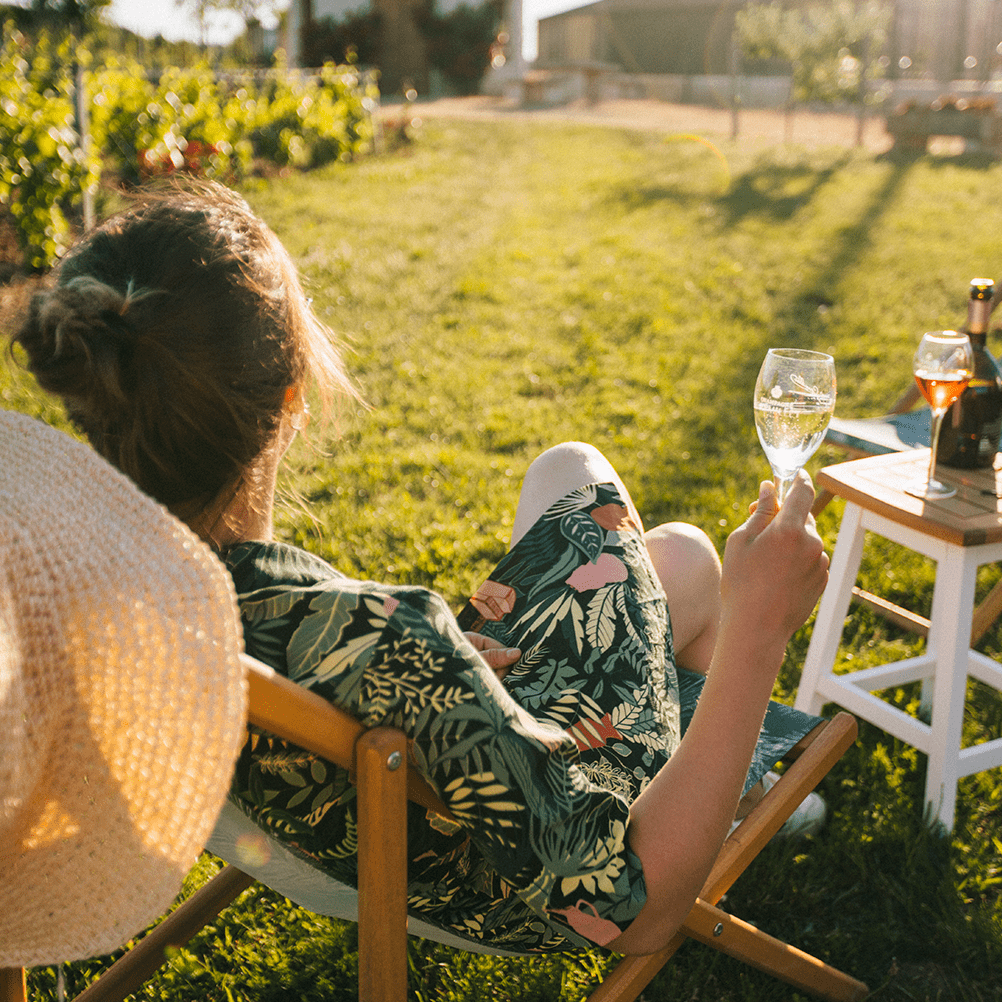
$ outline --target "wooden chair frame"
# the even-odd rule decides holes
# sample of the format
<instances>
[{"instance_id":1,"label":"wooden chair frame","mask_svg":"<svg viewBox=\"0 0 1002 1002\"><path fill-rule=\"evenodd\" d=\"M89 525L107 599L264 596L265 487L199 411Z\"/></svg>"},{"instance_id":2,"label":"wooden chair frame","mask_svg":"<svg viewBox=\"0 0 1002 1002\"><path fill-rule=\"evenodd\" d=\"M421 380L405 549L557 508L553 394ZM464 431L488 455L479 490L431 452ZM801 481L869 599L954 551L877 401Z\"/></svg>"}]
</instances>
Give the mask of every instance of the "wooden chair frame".
<instances>
[{"instance_id":1,"label":"wooden chair frame","mask_svg":"<svg viewBox=\"0 0 1002 1002\"><path fill-rule=\"evenodd\" d=\"M404 1002L407 996L406 799L411 799L448 817L449 811L419 774L407 765L408 743L403 731L385 727L367 729L336 707L251 658L244 656L249 678L249 721L350 770L358 788L359 849L358 853L359 999L363 1002ZM813 788L856 739L856 720L846 712L814 728L790 753L791 763L779 780L727 840L684 925L666 948L651 956L626 956L591 996L591 1002L634 1000L687 937L695 939L821 998L850 1002L867 996L868 986L717 908L717 902ZM182 946L255 881L230 864L161 922L78 997L78 1002L112 1002L133 993L166 961L165 948ZM26 1002L23 969L0 970L0 1002Z\"/></svg>"}]
</instances>

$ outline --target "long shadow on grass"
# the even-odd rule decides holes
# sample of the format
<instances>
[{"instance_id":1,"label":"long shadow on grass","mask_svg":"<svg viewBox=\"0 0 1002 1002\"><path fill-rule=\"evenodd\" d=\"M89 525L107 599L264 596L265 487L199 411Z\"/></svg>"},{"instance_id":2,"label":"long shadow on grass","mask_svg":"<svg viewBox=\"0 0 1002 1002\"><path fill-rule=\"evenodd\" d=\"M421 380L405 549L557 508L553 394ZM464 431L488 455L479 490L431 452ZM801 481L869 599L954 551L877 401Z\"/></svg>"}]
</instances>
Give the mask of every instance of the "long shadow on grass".
<instances>
[{"instance_id":1,"label":"long shadow on grass","mask_svg":"<svg viewBox=\"0 0 1002 1002\"><path fill-rule=\"evenodd\" d=\"M717 183L706 171L705 150L701 150L702 156L683 157L675 177L669 182L623 186L611 194L611 200L628 210L640 209L663 202L686 204L696 201L713 200L723 211L723 225L731 226L748 217L761 216L775 222L788 221L809 204L831 179L850 162L851 157L848 153L821 169L804 164L778 164L764 157L751 169L729 181L724 181L727 190L722 196L705 189L715 187Z\"/></svg>"},{"instance_id":2,"label":"long shadow on grass","mask_svg":"<svg viewBox=\"0 0 1002 1002\"><path fill-rule=\"evenodd\" d=\"M724 225L730 227L751 216L765 217L776 222L788 221L809 204L837 173L846 166L850 158L846 155L820 171L805 165L785 165L763 162L735 179L728 192L719 202L725 211Z\"/></svg>"},{"instance_id":3,"label":"long shadow on grass","mask_svg":"<svg viewBox=\"0 0 1002 1002\"><path fill-rule=\"evenodd\" d=\"M882 182L871 191L869 196L853 218L848 219L828 243L823 261L811 271L806 266L803 281L791 287L785 299L776 303L773 320L763 327L757 339L742 339L732 347L733 357L723 363L722 370L728 372L727 387L719 387L720 395L730 393L743 403L749 399L763 356L768 347L779 344L791 347L815 347L818 325L818 312L838 301L840 284L869 246L885 213L893 203L915 161L915 157L895 161ZM701 416L694 413L691 418L695 425L692 432L694 438L710 443L723 433L720 414ZM776 179L775 171L762 168L751 170L744 184L736 183L746 191L764 191L758 180L763 175ZM836 165L821 172L818 182L810 184L810 196L804 191L799 197L801 207L808 197L816 197L821 187L839 169ZM759 209L746 208L742 211L786 212L791 210L787 202L766 207L766 201L757 195ZM733 425L733 414L745 412L740 408L721 407ZM715 350L726 353L728 347L721 342ZM738 211L736 198L732 203Z\"/></svg>"},{"instance_id":4,"label":"long shadow on grass","mask_svg":"<svg viewBox=\"0 0 1002 1002\"><path fill-rule=\"evenodd\" d=\"M727 379L714 387L716 407L694 408L687 414L690 440L700 443L702 477L709 483L723 474L714 463L719 456L727 456L736 438L752 443L750 396L765 350L774 345L816 347L818 312L837 301L842 280L865 252L918 157L895 157L882 181L873 188L861 206L826 243L823 260L811 270L805 263L803 280L776 302L770 323L761 325L757 337L751 333L755 328L747 324L748 335L729 344L722 340L714 349L720 358L719 371L727 373ZM789 169L760 164L733 182L735 190L745 195L723 195L718 203L731 207L732 213L792 214L806 205L811 198L823 197L823 187L842 167L838 161L804 183L797 195L781 192L792 178L805 179L799 168ZM657 473L652 472L650 479L643 475L637 492L648 490L654 497L659 486Z\"/></svg>"},{"instance_id":5,"label":"long shadow on grass","mask_svg":"<svg viewBox=\"0 0 1002 1002\"><path fill-rule=\"evenodd\" d=\"M831 243L831 251L825 263L802 283L802 290L788 302L787 308L778 311L778 319L785 322L786 330L780 325L779 332L788 337L803 334L805 321L813 317L819 307L831 305L838 299L838 288L845 274L853 268L872 242L874 233L880 225L885 213L894 202L917 158L895 158L883 182L873 190L854 221L847 220ZM778 332L770 331L770 337Z\"/></svg>"},{"instance_id":6,"label":"long shadow on grass","mask_svg":"<svg viewBox=\"0 0 1002 1002\"><path fill-rule=\"evenodd\" d=\"M777 304L774 322L764 329L757 350L744 342L740 353L729 367L733 377L733 385L750 387L754 383L762 356L767 347L776 344L811 347L815 339L818 311L834 304L839 299L839 287L845 275L853 268L872 242L874 234L918 158L914 156L899 156L890 161L891 167L881 184L874 188L853 219L848 219L833 238L823 263L805 275L795 292L791 291L786 301ZM758 189L755 177L761 172L757 169L749 172L752 176L747 187ZM835 173L833 169L822 172L827 180ZM811 186L815 193L820 186Z\"/></svg>"}]
</instances>

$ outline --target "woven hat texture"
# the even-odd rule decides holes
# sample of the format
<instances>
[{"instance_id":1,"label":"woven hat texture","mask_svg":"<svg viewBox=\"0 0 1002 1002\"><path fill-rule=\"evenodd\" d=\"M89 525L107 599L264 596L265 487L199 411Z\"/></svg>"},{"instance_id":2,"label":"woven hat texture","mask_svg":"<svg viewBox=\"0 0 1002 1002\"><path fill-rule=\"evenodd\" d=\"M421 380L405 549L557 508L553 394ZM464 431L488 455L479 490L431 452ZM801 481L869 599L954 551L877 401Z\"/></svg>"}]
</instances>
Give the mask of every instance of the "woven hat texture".
<instances>
[{"instance_id":1,"label":"woven hat texture","mask_svg":"<svg viewBox=\"0 0 1002 1002\"><path fill-rule=\"evenodd\" d=\"M100 955L116 950L166 910L211 831L226 794L246 725L246 682L238 660L242 645L232 582L220 562L196 536L85 445L24 415L0 410L0 967L30 967Z\"/></svg>"}]
</instances>

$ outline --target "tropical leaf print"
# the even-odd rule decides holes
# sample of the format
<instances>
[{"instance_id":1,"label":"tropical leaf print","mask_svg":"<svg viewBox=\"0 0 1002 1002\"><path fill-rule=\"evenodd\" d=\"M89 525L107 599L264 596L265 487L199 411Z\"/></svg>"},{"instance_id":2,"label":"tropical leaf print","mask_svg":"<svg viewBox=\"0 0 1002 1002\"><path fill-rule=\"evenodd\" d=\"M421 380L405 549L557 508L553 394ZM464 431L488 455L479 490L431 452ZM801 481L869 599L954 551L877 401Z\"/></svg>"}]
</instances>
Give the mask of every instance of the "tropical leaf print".
<instances>
[{"instance_id":1,"label":"tropical leaf print","mask_svg":"<svg viewBox=\"0 0 1002 1002\"><path fill-rule=\"evenodd\" d=\"M469 680L454 678L450 668L457 658L428 643L424 637L405 635L380 646L378 654L365 668L360 698L363 704L360 714L366 724L391 723L412 728L418 719L428 720L427 709L441 715L475 699L469 688Z\"/></svg>"},{"instance_id":2,"label":"tropical leaf print","mask_svg":"<svg viewBox=\"0 0 1002 1002\"><path fill-rule=\"evenodd\" d=\"M645 713L644 705L635 698L631 698L617 704L611 714L612 725L622 733L630 734L634 732ZM643 695L639 689L633 692L638 696Z\"/></svg>"},{"instance_id":3,"label":"tropical leaf print","mask_svg":"<svg viewBox=\"0 0 1002 1002\"><path fill-rule=\"evenodd\" d=\"M570 726L568 730L578 747L582 751L598 749L606 745L611 740L623 737L612 723L611 714L605 713L600 719L593 719L582 717Z\"/></svg>"},{"instance_id":4,"label":"tropical leaf print","mask_svg":"<svg viewBox=\"0 0 1002 1002\"><path fill-rule=\"evenodd\" d=\"M547 604L543 602L530 609L515 623L513 630L517 633L534 635L537 643L544 640L558 629L574 641L576 653L581 655L584 636L584 613L573 591L567 591Z\"/></svg>"},{"instance_id":5,"label":"tropical leaf print","mask_svg":"<svg viewBox=\"0 0 1002 1002\"><path fill-rule=\"evenodd\" d=\"M280 774L291 773L303 769L309 769L317 759L312 753L282 743L280 747L256 755L256 767L263 773Z\"/></svg>"},{"instance_id":6,"label":"tropical leaf print","mask_svg":"<svg viewBox=\"0 0 1002 1002\"><path fill-rule=\"evenodd\" d=\"M582 718L600 720L606 713L601 704L594 700L581 686L573 688L567 688L549 701L544 711L546 717L565 729L569 729L577 719Z\"/></svg>"},{"instance_id":7,"label":"tropical leaf print","mask_svg":"<svg viewBox=\"0 0 1002 1002\"><path fill-rule=\"evenodd\" d=\"M554 547L552 556L537 572L532 587L527 592L533 596L544 596L555 589L563 590L568 577L580 563L581 553L574 547L565 544L558 548ZM515 632L509 628L510 633Z\"/></svg>"},{"instance_id":8,"label":"tropical leaf print","mask_svg":"<svg viewBox=\"0 0 1002 1002\"><path fill-rule=\"evenodd\" d=\"M356 819L353 812L345 812L345 836L336 843L327 845L323 851L323 858L330 859L346 859L353 858L357 855L358 845L358 832ZM331 801L323 812L310 817L311 826L315 828L322 820L327 811L340 804L335 801Z\"/></svg>"},{"instance_id":9,"label":"tropical leaf print","mask_svg":"<svg viewBox=\"0 0 1002 1002\"><path fill-rule=\"evenodd\" d=\"M283 589L281 590L267 590L260 597L241 603L241 617L252 627L260 623L268 623L287 617L297 603L303 600L304 594L294 589Z\"/></svg>"},{"instance_id":10,"label":"tropical leaf print","mask_svg":"<svg viewBox=\"0 0 1002 1002\"><path fill-rule=\"evenodd\" d=\"M617 620L616 613L625 611L624 588L618 582L605 586L597 591L589 602L586 614L586 638L591 645L603 651L609 650L615 641Z\"/></svg>"},{"instance_id":11,"label":"tropical leaf print","mask_svg":"<svg viewBox=\"0 0 1002 1002\"><path fill-rule=\"evenodd\" d=\"M360 596L357 602L329 600L326 595L315 600L318 608L310 610L320 615L306 618L293 636L296 653L302 656L301 674L294 677L300 684L311 686L328 681L344 673L348 665L353 673L359 671L367 665L391 615L399 605L398 600L388 595ZM311 619L318 619L321 625L308 628L305 624ZM350 626L358 631L355 636L347 637L346 632ZM293 648L290 644L290 661L293 657ZM306 672L306 665L315 670Z\"/></svg>"},{"instance_id":12,"label":"tropical leaf print","mask_svg":"<svg viewBox=\"0 0 1002 1002\"><path fill-rule=\"evenodd\" d=\"M548 760L541 776L536 771L536 763L531 755L519 752L517 747L506 761L512 779L511 785L522 791L531 823L545 827L554 826L559 827L566 818L571 815L578 790L585 787L587 781L575 766L569 777L573 782L568 786L567 758L561 760L556 756ZM535 781L531 781L535 772Z\"/></svg>"},{"instance_id":13,"label":"tropical leaf print","mask_svg":"<svg viewBox=\"0 0 1002 1002\"><path fill-rule=\"evenodd\" d=\"M441 792L451 812L459 818L476 819L479 823L498 828L515 828L514 814L525 811L525 805L513 796L513 792L507 785L500 783L492 772L468 774L457 778L444 786Z\"/></svg>"},{"instance_id":14,"label":"tropical leaf print","mask_svg":"<svg viewBox=\"0 0 1002 1002\"><path fill-rule=\"evenodd\" d=\"M630 773L615 765L607 759L597 759L591 762L582 762L579 767L581 771L591 783L598 787L612 791L630 802L635 798L639 791L635 777Z\"/></svg>"},{"instance_id":15,"label":"tropical leaf print","mask_svg":"<svg viewBox=\"0 0 1002 1002\"><path fill-rule=\"evenodd\" d=\"M634 621L634 618L625 602L622 610L623 614L620 619L621 626L634 647L644 649L648 648L650 638L645 638ZM662 647L660 644L654 644L655 649Z\"/></svg>"},{"instance_id":16,"label":"tropical leaf print","mask_svg":"<svg viewBox=\"0 0 1002 1002\"><path fill-rule=\"evenodd\" d=\"M511 690L520 703L531 709L537 709L544 703L553 699L554 694L570 689L573 682L577 677L577 667L567 658L555 659L541 655L533 659L531 651L529 665L536 669L523 675L514 676L509 675L507 681Z\"/></svg>"},{"instance_id":17,"label":"tropical leaf print","mask_svg":"<svg viewBox=\"0 0 1002 1002\"><path fill-rule=\"evenodd\" d=\"M600 484L589 484L570 492L551 506L542 518L547 521L561 518L568 513L582 510L595 504L597 498Z\"/></svg>"},{"instance_id":18,"label":"tropical leaf print","mask_svg":"<svg viewBox=\"0 0 1002 1002\"><path fill-rule=\"evenodd\" d=\"M563 536L582 552L588 560L594 562L601 553L606 536L605 530L601 529L591 516L581 511L574 511L567 514L560 521L560 530Z\"/></svg>"},{"instance_id":19,"label":"tropical leaf print","mask_svg":"<svg viewBox=\"0 0 1002 1002\"><path fill-rule=\"evenodd\" d=\"M594 897L596 889L610 895L615 891L614 882L619 876L625 864L624 857L626 826L622 821L617 821L612 826L610 833L598 838L578 855L576 871L573 875L562 877L560 888L562 894L567 898L580 888Z\"/></svg>"},{"instance_id":20,"label":"tropical leaf print","mask_svg":"<svg viewBox=\"0 0 1002 1002\"><path fill-rule=\"evenodd\" d=\"M351 638L325 656L313 673L300 675L295 680L304 686L312 687L320 683L330 683L340 679L341 682L334 691L350 708L357 701L348 695L358 684L360 673L370 661L373 652L380 640L381 632L371 631Z\"/></svg>"},{"instance_id":21,"label":"tropical leaf print","mask_svg":"<svg viewBox=\"0 0 1002 1002\"><path fill-rule=\"evenodd\" d=\"M533 850L543 865L539 876L519 894L533 906L549 909L555 889L564 898L573 891L588 892L604 891L619 874L625 863L625 821L629 810L622 801L614 800L623 813L599 834L581 814L574 814L559 825L540 828L531 832Z\"/></svg>"},{"instance_id":22,"label":"tropical leaf print","mask_svg":"<svg viewBox=\"0 0 1002 1002\"><path fill-rule=\"evenodd\" d=\"M641 746L652 752L665 754L667 742L664 735L658 731L650 730L639 730L633 732L629 735L630 741L635 745ZM629 749L627 745L627 749L632 755L635 749ZM649 764L650 760L645 760L645 764Z\"/></svg>"},{"instance_id":23,"label":"tropical leaf print","mask_svg":"<svg viewBox=\"0 0 1002 1002\"><path fill-rule=\"evenodd\" d=\"M360 596L344 593L322 592L313 597L308 606L310 614L303 617L293 635L288 647L290 666L290 677L294 679L323 678L329 675L329 671L323 670L318 674L313 674L329 652L336 650L341 643L345 629L351 624L361 600Z\"/></svg>"}]
</instances>

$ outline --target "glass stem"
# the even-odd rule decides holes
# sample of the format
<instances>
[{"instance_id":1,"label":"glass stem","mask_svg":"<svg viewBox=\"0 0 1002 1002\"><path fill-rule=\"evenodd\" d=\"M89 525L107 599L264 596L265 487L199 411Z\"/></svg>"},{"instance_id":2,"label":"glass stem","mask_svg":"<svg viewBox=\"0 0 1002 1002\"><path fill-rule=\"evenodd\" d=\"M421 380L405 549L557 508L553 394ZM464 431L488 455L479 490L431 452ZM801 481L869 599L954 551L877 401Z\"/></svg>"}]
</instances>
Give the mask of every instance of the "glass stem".
<instances>
[{"instance_id":1,"label":"glass stem","mask_svg":"<svg viewBox=\"0 0 1002 1002\"><path fill-rule=\"evenodd\" d=\"M775 480L777 495L777 503L780 507L785 500L787 494L795 478L793 477L782 478L777 476Z\"/></svg>"},{"instance_id":2,"label":"glass stem","mask_svg":"<svg viewBox=\"0 0 1002 1002\"><path fill-rule=\"evenodd\" d=\"M946 410L944 409L937 411L932 411L931 434L931 449L929 470L927 483L930 485L935 481L935 470L937 458L939 433Z\"/></svg>"}]
</instances>

